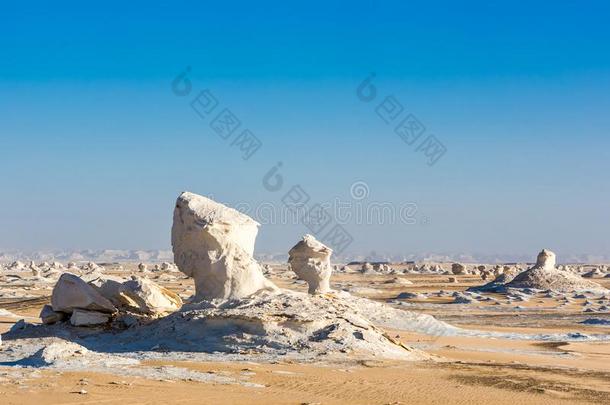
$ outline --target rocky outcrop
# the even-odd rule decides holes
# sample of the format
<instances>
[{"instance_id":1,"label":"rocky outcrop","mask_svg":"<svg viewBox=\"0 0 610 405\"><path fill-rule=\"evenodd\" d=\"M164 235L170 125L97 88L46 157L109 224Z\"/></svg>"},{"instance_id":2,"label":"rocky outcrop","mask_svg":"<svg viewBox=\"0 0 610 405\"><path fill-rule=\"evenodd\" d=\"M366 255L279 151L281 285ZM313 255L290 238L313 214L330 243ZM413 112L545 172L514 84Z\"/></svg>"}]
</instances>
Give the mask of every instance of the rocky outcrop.
<instances>
[{"instance_id":1,"label":"rocky outcrop","mask_svg":"<svg viewBox=\"0 0 610 405\"><path fill-rule=\"evenodd\" d=\"M195 298L204 300L219 299L235 299L242 298L262 290L277 290L276 286L264 277L261 267L253 257L254 246L259 224L248 216L205 197L184 191L178 198L174 212L172 232L172 242L174 261L183 273L195 279L196 293Z\"/></svg>"},{"instance_id":2,"label":"rocky outcrop","mask_svg":"<svg viewBox=\"0 0 610 405\"><path fill-rule=\"evenodd\" d=\"M291 249L290 248L288 263L291 270L301 279L308 283L310 294L316 294L325 293L330 291L330 277L332 273L332 268L330 262L330 257L332 254L332 249L318 241L313 236L308 234Z\"/></svg>"},{"instance_id":3,"label":"rocky outcrop","mask_svg":"<svg viewBox=\"0 0 610 405\"><path fill-rule=\"evenodd\" d=\"M571 292L593 290L605 290L602 286L594 282L586 280L578 275L566 270L560 270L556 268L556 256L552 251L544 249L538 256L536 265L530 269L517 276L509 283L505 286L509 288L526 288L546 290L551 290L561 292Z\"/></svg>"}]
</instances>

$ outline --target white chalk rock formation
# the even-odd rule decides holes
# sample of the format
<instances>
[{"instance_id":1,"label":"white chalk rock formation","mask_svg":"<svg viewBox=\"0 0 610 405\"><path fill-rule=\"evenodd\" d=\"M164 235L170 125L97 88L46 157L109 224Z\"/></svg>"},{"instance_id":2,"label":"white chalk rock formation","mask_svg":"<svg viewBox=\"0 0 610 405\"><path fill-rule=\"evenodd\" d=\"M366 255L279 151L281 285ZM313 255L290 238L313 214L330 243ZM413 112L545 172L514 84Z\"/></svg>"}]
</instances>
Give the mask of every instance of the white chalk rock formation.
<instances>
[{"instance_id":1,"label":"white chalk rock formation","mask_svg":"<svg viewBox=\"0 0 610 405\"><path fill-rule=\"evenodd\" d=\"M59 279L52 292L51 303L53 310L67 313L71 313L76 309L82 309L99 311L104 312L113 313L117 310L114 305L84 281L77 276L69 273L64 273Z\"/></svg>"},{"instance_id":2,"label":"white chalk rock formation","mask_svg":"<svg viewBox=\"0 0 610 405\"><path fill-rule=\"evenodd\" d=\"M18 261L14 261L9 267L9 270L17 271L21 271L25 269L26 269L26 265L22 262Z\"/></svg>"},{"instance_id":3,"label":"white chalk rock formation","mask_svg":"<svg viewBox=\"0 0 610 405\"><path fill-rule=\"evenodd\" d=\"M467 272L466 267L462 264L458 263L454 263L453 265L452 263L452 268L451 270L454 275L463 275L467 274Z\"/></svg>"},{"instance_id":4,"label":"white chalk rock formation","mask_svg":"<svg viewBox=\"0 0 610 405\"><path fill-rule=\"evenodd\" d=\"M75 309L72 314L70 319L70 323L74 326L95 326L105 324L109 322L110 318L110 314L96 311L92 311L77 309Z\"/></svg>"},{"instance_id":5,"label":"white chalk rock formation","mask_svg":"<svg viewBox=\"0 0 610 405\"><path fill-rule=\"evenodd\" d=\"M174 271L174 265L171 263L167 262L163 262L161 265L161 270L164 271Z\"/></svg>"},{"instance_id":6,"label":"white chalk rock formation","mask_svg":"<svg viewBox=\"0 0 610 405\"><path fill-rule=\"evenodd\" d=\"M172 232L172 241L174 260L181 272L195 279L196 291L195 298L204 300L217 299L239 299L262 290L277 290L276 286L264 277L261 267L253 257L254 246L259 224L248 216L205 197L188 192L184 192L178 197L174 213Z\"/></svg>"},{"instance_id":7,"label":"white chalk rock formation","mask_svg":"<svg viewBox=\"0 0 610 405\"><path fill-rule=\"evenodd\" d=\"M366 274L372 274L375 272L374 269L373 265L367 262L365 262L364 264L363 262L361 269L361 273Z\"/></svg>"},{"instance_id":8,"label":"white chalk rock formation","mask_svg":"<svg viewBox=\"0 0 610 405\"><path fill-rule=\"evenodd\" d=\"M102 276L89 282L100 294L118 308L149 315L159 315L177 311L182 305L182 300L178 295L146 278L132 276L132 280L125 280L119 277L109 276Z\"/></svg>"},{"instance_id":9,"label":"white chalk rock formation","mask_svg":"<svg viewBox=\"0 0 610 405\"><path fill-rule=\"evenodd\" d=\"M288 263L291 270L301 279L307 282L309 286L309 294L316 294L325 293L330 291L330 277L332 273L332 268L330 262L330 257L332 253L332 249L317 241L314 236L307 234L289 251L289 256Z\"/></svg>"},{"instance_id":10,"label":"white chalk rock formation","mask_svg":"<svg viewBox=\"0 0 610 405\"><path fill-rule=\"evenodd\" d=\"M116 336L115 342L120 348L124 344L134 349L150 350L151 340L171 351L215 351L236 355L241 359L263 355L284 358L314 359L318 361L325 356L332 358L348 355L350 359L363 358L391 358L405 360L425 360L431 357L420 351L406 346L378 327L374 323L395 322L404 322L410 325L425 324L427 329L442 324L430 316L399 310L345 293L312 295L286 290L279 293L263 291L239 300L229 300L218 306L207 303L191 304L185 309L140 328L133 328Z\"/></svg>"},{"instance_id":11,"label":"white chalk rock formation","mask_svg":"<svg viewBox=\"0 0 610 405\"><path fill-rule=\"evenodd\" d=\"M120 277L105 275L100 275L100 276L88 282L94 289L113 304L117 308L125 305L126 301L123 295L123 284L126 280Z\"/></svg>"},{"instance_id":12,"label":"white chalk rock formation","mask_svg":"<svg viewBox=\"0 0 610 405\"><path fill-rule=\"evenodd\" d=\"M556 267L556 257L555 253L547 249L543 249L537 256L537 261L535 267L540 269L547 270L554 270Z\"/></svg>"},{"instance_id":13,"label":"white chalk rock formation","mask_svg":"<svg viewBox=\"0 0 610 405\"><path fill-rule=\"evenodd\" d=\"M604 287L594 282L584 279L578 275L566 270L560 270L556 268L556 255L550 250L544 249L538 256L536 265L530 269L518 275L511 281L504 286L511 288L527 288L545 290L551 290L561 292L596 291L607 291Z\"/></svg>"},{"instance_id":14,"label":"white chalk rock formation","mask_svg":"<svg viewBox=\"0 0 610 405\"><path fill-rule=\"evenodd\" d=\"M150 280L134 276L131 281L123 282L122 295L127 298L133 303L129 306L141 313L150 314L162 314L177 311L182 305L182 300L177 294L163 287L156 284Z\"/></svg>"}]
</instances>

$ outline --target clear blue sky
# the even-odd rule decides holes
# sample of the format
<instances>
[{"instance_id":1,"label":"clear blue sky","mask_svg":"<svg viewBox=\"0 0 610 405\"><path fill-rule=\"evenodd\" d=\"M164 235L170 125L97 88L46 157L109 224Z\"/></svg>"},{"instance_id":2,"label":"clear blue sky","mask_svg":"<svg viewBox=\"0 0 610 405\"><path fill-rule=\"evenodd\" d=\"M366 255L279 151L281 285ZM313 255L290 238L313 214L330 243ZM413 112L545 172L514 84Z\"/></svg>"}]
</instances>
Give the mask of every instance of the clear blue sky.
<instances>
[{"instance_id":1,"label":"clear blue sky","mask_svg":"<svg viewBox=\"0 0 610 405\"><path fill-rule=\"evenodd\" d=\"M163 2L105 2L95 6L74 2L15 2L3 5L0 20L0 138L1 153L0 248L168 248L173 202L182 189L205 194L230 204L267 202L280 206L281 193L267 192L260 179L279 160L287 185L301 184L316 202L350 201L350 186L356 181L366 181L370 192L363 202L417 203L419 224L344 225L354 239L349 251L366 253L372 250L406 254L425 251L533 254L545 246L563 253L610 254L610 175L610 7L601 2L405 2L323 1L291 5L286 2ZM188 103L202 89L210 89L224 107L229 107L264 144L258 153L246 161L193 112ZM403 142L375 113L375 105L391 94L445 144L447 152L435 166L427 166L425 157ZM258 251L287 251L308 228L302 226L263 225L257 244ZM189 65L194 94L179 98L171 92L171 81ZM379 98L367 105L356 97L356 86L373 71Z\"/></svg>"}]
</instances>

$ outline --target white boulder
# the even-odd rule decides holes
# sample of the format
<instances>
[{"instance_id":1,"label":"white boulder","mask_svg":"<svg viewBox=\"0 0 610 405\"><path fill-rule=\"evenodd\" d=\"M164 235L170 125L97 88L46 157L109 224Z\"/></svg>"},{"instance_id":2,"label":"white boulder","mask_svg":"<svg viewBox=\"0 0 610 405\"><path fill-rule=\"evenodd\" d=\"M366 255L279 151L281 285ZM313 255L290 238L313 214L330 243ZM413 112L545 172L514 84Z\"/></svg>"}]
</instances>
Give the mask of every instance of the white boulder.
<instances>
[{"instance_id":1,"label":"white boulder","mask_svg":"<svg viewBox=\"0 0 610 405\"><path fill-rule=\"evenodd\" d=\"M125 300L122 294L123 290L123 284L126 280L120 277L105 275L100 275L100 276L88 282L95 290L117 307L121 307L125 304Z\"/></svg>"},{"instance_id":2,"label":"white boulder","mask_svg":"<svg viewBox=\"0 0 610 405\"><path fill-rule=\"evenodd\" d=\"M134 276L133 279L122 284L122 295L131 301L130 307L139 312L147 314L160 314L177 311L182 305L182 300L177 294L163 287L156 284L150 280Z\"/></svg>"},{"instance_id":3,"label":"white boulder","mask_svg":"<svg viewBox=\"0 0 610 405\"><path fill-rule=\"evenodd\" d=\"M330 262L330 257L332 253L332 249L317 241L314 236L308 234L291 249L290 248L288 263L291 269L300 279L304 280L309 284L309 294L318 294L330 291L330 277L332 273L332 268Z\"/></svg>"},{"instance_id":4,"label":"white boulder","mask_svg":"<svg viewBox=\"0 0 610 405\"><path fill-rule=\"evenodd\" d=\"M112 313L116 311L115 306L92 287L77 276L69 273L64 273L59 279L52 292L51 303L53 310L61 312L71 313L76 309L96 310L97 311Z\"/></svg>"},{"instance_id":5,"label":"white boulder","mask_svg":"<svg viewBox=\"0 0 610 405\"><path fill-rule=\"evenodd\" d=\"M259 224L248 216L205 197L188 192L184 192L178 197L174 212L172 232L172 241L174 260L181 272L195 279L196 293L195 298L207 300L214 299L235 299L242 298L262 290L277 290L276 286L264 277L261 267L253 257L254 246Z\"/></svg>"},{"instance_id":6,"label":"white boulder","mask_svg":"<svg viewBox=\"0 0 610 405\"><path fill-rule=\"evenodd\" d=\"M132 280L125 280L119 277L109 276L102 276L89 282L100 294L111 302L119 309L124 309L145 314L162 314L178 310L182 305L182 300L178 295L146 278L132 276Z\"/></svg>"}]
</instances>

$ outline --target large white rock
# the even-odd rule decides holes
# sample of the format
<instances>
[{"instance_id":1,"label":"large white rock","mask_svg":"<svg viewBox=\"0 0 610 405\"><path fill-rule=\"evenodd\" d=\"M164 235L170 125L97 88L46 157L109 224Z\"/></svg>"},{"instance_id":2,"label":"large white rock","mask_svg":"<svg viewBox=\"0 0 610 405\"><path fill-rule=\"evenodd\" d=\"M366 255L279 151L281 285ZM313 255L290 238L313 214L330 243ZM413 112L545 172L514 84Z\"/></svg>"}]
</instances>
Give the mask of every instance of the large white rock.
<instances>
[{"instance_id":1,"label":"large white rock","mask_svg":"<svg viewBox=\"0 0 610 405\"><path fill-rule=\"evenodd\" d=\"M537 258L536 267L541 269L550 270L555 269L556 265L556 254L548 249L544 249L538 254Z\"/></svg>"},{"instance_id":2,"label":"large white rock","mask_svg":"<svg viewBox=\"0 0 610 405\"><path fill-rule=\"evenodd\" d=\"M195 279L196 299L233 299L242 298L262 290L277 290L276 286L264 277L261 266L253 259L254 246L259 224L248 216L205 197L188 192L184 192L178 197L173 217L172 238L174 261L183 273Z\"/></svg>"},{"instance_id":3,"label":"large white rock","mask_svg":"<svg viewBox=\"0 0 610 405\"><path fill-rule=\"evenodd\" d=\"M77 276L69 273L64 273L59 279L52 292L51 303L53 310L61 312L71 313L76 309L84 309L112 313L116 311L115 306L92 287Z\"/></svg>"},{"instance_id":4,"label":"large white rock","mask_svg":"<svg viewBox=\"0 0 610 405\"><path fill-rule=\"evenodd\" d=\"M309 294L315 294L330 292L330 277L332 273L332 268L330 262L330 257L332 253L332 249L317 241L314 236L308 234L291 249L290 248L288 263L292 271L301 279L306 281L309 286Z\"/></svg>"}]
</instances>

